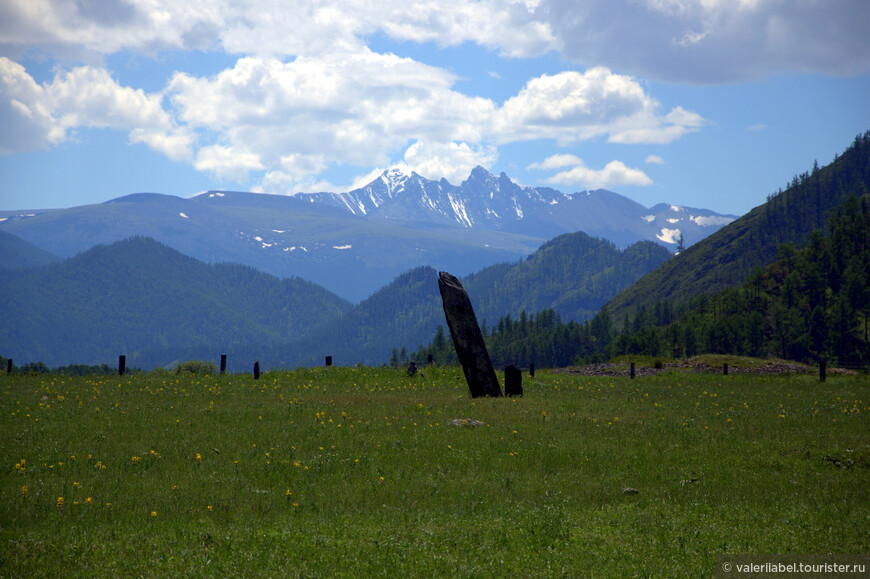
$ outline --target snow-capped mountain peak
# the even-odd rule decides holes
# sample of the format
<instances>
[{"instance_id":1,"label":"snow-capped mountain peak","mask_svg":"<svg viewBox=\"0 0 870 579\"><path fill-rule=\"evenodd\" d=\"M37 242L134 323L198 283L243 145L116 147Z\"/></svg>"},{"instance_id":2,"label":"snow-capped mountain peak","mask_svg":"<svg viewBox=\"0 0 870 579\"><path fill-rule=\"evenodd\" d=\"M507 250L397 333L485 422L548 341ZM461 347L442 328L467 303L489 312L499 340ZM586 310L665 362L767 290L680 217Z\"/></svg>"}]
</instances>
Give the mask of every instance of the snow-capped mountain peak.
<instances>
[{"instance_id":1,"label":"snow-capped mountain peak","mask_svg":"<svg viewBox=\"0 0 870 579\"><path fill-rule=\"evenodd\" d=\"M478 189L483 188L495 193L499 192L501 188L500 179L488 171L483 167L478 164L471 172L468 178L460 184L460 188L465 189ZM502 176L507 177L503 173Z\"/></svg>"},{"instance_id":2,"label":"snow-capped mountain peak","mask_svg":"<svg viewBox=\"0 0 870 579\"><path fill-rule=\"evenodd\" d=\"M404 184L413 176L406 173L399 167L394 167L383 172L380 179L386 187L389 195L392 196L394 192L402 188Z\"/></svg>"},{"instance_id":3,"label":"snow-capped mountain peak","mask_svg":"<svg viewBox=\"0 0 870 579\"><path fill-rule=\"evenodd\" d=\"M734 216L723 216L713 212L666 204L648 208L618 194L604 190L588 191L566 194L551 188L520 186L504 173L495 176L482 166L476 166L458 187L443 179L434 181L399 167L388 169L366 186L344 193L301 194L313 202L339 207L355 215L401 222L413 222L416 227L431 227L456 226L468 229L503 230L549 238L560 233L584 231L590 235L610 238L620 246L642 239L656 240L671 247L682 232L688 245L731 221Z\"/></svg>"}]
</instances>

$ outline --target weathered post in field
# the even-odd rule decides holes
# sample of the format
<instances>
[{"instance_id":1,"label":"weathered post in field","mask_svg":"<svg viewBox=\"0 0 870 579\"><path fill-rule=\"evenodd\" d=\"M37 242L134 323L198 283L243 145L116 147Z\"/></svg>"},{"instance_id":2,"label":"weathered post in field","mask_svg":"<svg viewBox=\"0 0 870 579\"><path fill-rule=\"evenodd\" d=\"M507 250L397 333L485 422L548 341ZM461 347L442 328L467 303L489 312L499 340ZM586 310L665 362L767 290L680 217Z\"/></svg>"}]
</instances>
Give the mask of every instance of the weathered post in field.
<instances>
[{"instance_id":1,"label":"weathered post in field","mask_svg":"<svg viewBox=\"0 0 870 579\"><path fill-rule=\"evenodd\" d=\"M821 359L819 363L819 367L820 379L821 383L826 381L826 361L825 359Z\"/></svg>"},{"instance_id":2,"label":"weathered post in field","mask_svg":"<svg viewBox=\"0 0 870 579\"><path fill-rule=\"evenodd\" d=\"M508 365L505 369L505 396L511 397L514 396L523 396L522 380L522 371L513 365Z\"/></svg>"},{"instance_id":3,"label":"weathered post in field","mask_svg":"<svg viewBox=\"0 0 870 579\"><path fill-rule=\"evenodd\" d=\"M220 374L222 375L226 373L227 358L227 354L221 354L220 359Z\"/></svg>"},{"instance_id":4,"label":"weathered post in field","mask_svg":"<svg viewBox=\"0 0 870 579\"><path fill-rule=\"evenodd\" d=\"M434 363L432 354L428 354L427 359L427 365L431 365L430 366Z\"/></svg>"},{"instance_id":5,"label":"weathered post in field","mask_svg":"<svg viewBox=\"0 0 870 579\"><path fill-rule=\"evenodd\" d=\"M457 278L446 272L440 272L438 283L446 319L460 363L473 398L482 396L501 397L502 392L467 292Z\"/></svg>"},{"instance_id":6,"label":"weathered post in field","mask_svg":"<svg viewBox=\"0 0 870 579\"><path fill-rule=\"evenodd\" d=\"M260 376L260 366L259 361L255 361L253 369L254 380L258 380Z\"/></svg>"},{"instance_id":7,"label":"weathered post in field","mask_svg":"<svg viewBox=\"0 0 870 579\"><path fill-rule=\"evenodd\" d=\"M633 379L635 378L635 362L631 362L630 365L630 378Z\"/></svg>"},{"instance_id":8,"label":"weathered post in field","mask_svg":"<svg viewBox=\"0 0 870 579\"><path fill-rule=\"evenodd\" d=\"M535 376L535 365L534 363L530 363L529 366L529 373L530 377L534 378Z\"/></svg>"},{"instance_id":9,"label":"weathered post in field","mask_svg":"<svg viewBox=\"0 0 870 579\"><path fill-rule=\"evenodd\" d=\"M123 376L125 373L126 360L126 356L124 355L119 355L118 366L118 372L120 376Z\"/></svg>"},{"instance_id":10,"label":"weathered post in field","mask_svg":"<svg viewBox=\"0 0 870 579\"><path fill-rule=\"evenodd\" d=\"M332 366L333 359L331 355L327 355L329 356L325 356L325 366L327 367Z\"/></svg>"},{"instance_id":11,"label":"weathered post in field","mask_svg":"<svg viewBox=\"0 0 870 579\"><path fill-rule=\"evenodd\" d=\"M723 365L723 375L728 375L728 365L729 364L725 363Z\"/></svg>"},{"instance_id":12,"label":"weathered post in field","mask_svg":"<svg viewBox=\"0 0 870 579\"><path fill-rule=\"evenodd\" d=\"M7 375L11 375L13 366L13 360L8 358L7 363L7 367L6 371Z\"/></svg>"}]
</instances>

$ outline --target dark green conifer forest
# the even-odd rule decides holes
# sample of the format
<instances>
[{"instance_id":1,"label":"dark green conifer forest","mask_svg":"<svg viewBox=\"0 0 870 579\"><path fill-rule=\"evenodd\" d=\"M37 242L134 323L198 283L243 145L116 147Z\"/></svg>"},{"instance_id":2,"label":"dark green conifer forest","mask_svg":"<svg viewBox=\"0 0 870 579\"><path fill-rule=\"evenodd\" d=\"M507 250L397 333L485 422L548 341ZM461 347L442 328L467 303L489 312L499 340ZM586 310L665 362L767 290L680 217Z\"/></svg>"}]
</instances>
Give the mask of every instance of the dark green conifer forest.
<instances>
[{"instance_id":1,"label":"dark green conifer forest","mask_svg":"<svg viewBox=\"0 0 870 579\"><path fill-rule=\"evenodd\" d=\"M615 298L592 319L582 323L564 322L550 309L532 315L524 311L517 320L505 315L485 333L491 356L495 365L557 366L605 360L625 354L668 358L710 353L780 358L810 363L826 360L845 367L866 367L870 362L870 283L870 132L858 136L852 146L828 167L795 177L788 190L769 197L767 203L750 214L760 245L783 239L769 263L738 275L746 281L712 291L689 295L681 290L656 299L628 300L627 296L656 294L650 285L662 280L660 274L683 256L678 256ZM731 243L721 242L720 254L740 254L753 238L742 235L747 223L736 223L737 236L725 227L719 236ZM442 327L434 341L416 353L417 360L433 354L437 360L453 361L448 335L446 346ZM705 264L696 256L690 256L696 263L695 269L684 267L683 277L713 279L717 263ZM744 267L754 263L754 259L730 261ZM830 198L845 200L829 209Z\"/></svg>"}]
</instances>

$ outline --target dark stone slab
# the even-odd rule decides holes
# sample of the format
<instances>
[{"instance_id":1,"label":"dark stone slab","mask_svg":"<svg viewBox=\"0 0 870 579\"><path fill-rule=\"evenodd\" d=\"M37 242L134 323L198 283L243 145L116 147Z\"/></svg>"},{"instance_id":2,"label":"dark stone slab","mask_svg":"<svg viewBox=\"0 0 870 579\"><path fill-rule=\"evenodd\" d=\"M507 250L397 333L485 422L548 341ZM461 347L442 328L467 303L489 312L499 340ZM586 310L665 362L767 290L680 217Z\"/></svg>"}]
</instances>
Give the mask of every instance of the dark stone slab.
<instances>
[{"instance_id":1,"label":"dark stone slab","mask_svg":"<svg viewBox=\"0 0 870 579\"><path fill-rule=\"evenodd\" d=\"M458 357L463 369L472 397L476 398L481 396L502 397L502 392L467 292L457 278L446 272L439 272L439 287L446 319Z\"/></svg>"},{"instance_id":2,"label":"dark stone slab","mask_svg":"<svg viewBox=\"0 0 870 579\"><path fill-rule=\"evenodd\" d=\"M508 365L505 369L505 396L511 397L514 396L523 396L522 380L522 371L513 365Z\"/></svg>"}]
</instances>

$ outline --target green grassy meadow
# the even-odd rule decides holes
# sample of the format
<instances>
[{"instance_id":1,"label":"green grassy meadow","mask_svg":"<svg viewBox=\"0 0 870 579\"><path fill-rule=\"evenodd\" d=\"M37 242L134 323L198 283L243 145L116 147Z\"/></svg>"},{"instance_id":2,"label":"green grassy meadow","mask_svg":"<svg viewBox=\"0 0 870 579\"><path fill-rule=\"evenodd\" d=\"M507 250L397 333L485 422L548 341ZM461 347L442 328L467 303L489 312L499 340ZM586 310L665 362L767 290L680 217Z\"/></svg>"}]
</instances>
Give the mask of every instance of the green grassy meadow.
<instances>
[{"instance_id":1,"label":"green grassy meadow","mask_svg":"<svg viewBox=\"0 0 870 579\"><path fill-rule=\"evenodd\" d=\"M471 399L459 368L429 367L413 378L400 370L333 367L266 373L256 382L251 375L208 376L155 373L121 377L0 376L0 576L376 576L585 576L712 577L717 553L870 553L870 383L866 376L831 376L822 384L815 375L760 376L672 373L635 379L579 376L539 370L535 378L524 377L524 399ZM484 421L484 427L451 426L456 417Z\"/></svg>"}]
</instances>

